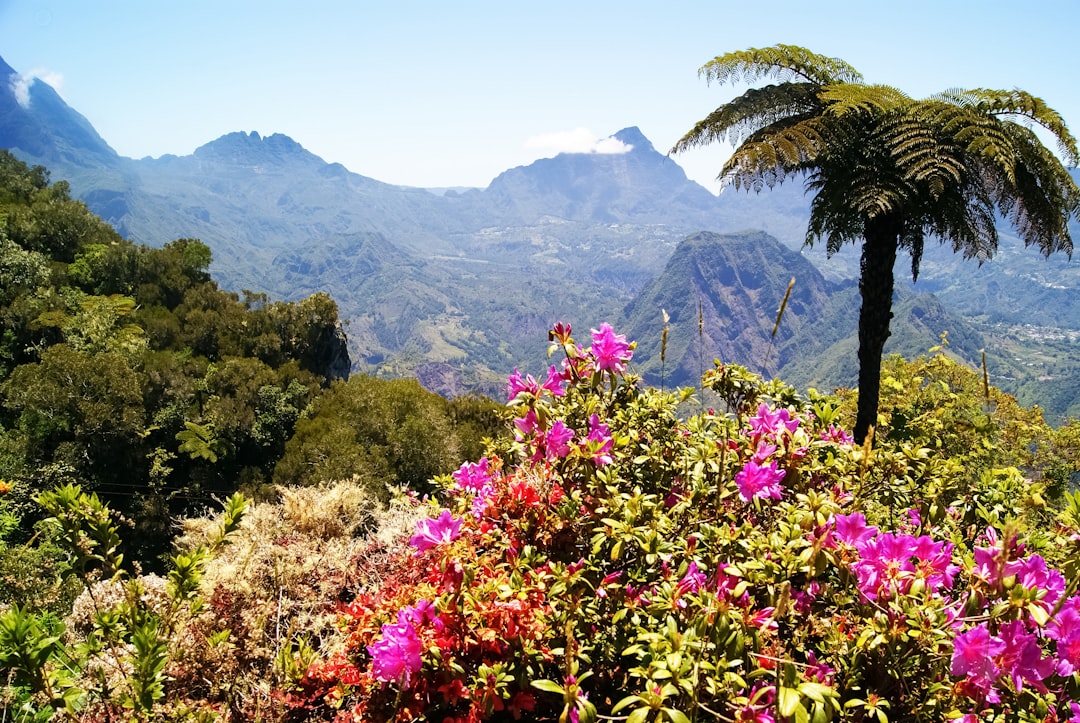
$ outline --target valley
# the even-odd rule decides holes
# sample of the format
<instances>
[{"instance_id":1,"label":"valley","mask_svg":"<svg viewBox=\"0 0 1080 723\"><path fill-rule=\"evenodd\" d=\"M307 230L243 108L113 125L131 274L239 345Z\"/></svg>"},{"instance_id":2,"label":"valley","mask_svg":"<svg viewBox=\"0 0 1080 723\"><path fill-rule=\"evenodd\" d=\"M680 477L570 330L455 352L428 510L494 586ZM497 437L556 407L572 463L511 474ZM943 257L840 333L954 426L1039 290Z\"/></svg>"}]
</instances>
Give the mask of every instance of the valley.
<instances>
[{"instance_id":1,"label":"valley","mask_svg":"<svg viewBox=\"0 0 1080 723\"><path fill-rule=\"evenodd\" d=\"M497 396L507 370L527 363L543 350L542 332L559 319L585 329L605 321L627 327L640 344L637 369L650 381L656 380L662 309L671 315L670 345L680 360L667 370L672 383L695 384L698 355L761 366L798 384L826 389L854 380L857 251L850 247L827 259L822 248L802 249L809 202L793 183L754 195L729 189L717 197L687 178L675 159L660 152L633 126L612 136L631 150L621 154L562 154L503 172L484 189L417 189L386 184L314 155L286 135L236 131L208 143L187 157L123 158L44 83L35 82L26 109L8 95L0 96L0 144L28 163L43 165L126 238L156 247L182 236L200 239L213 251L212 274L224 289L263 292L275 299L295 300L323 290L336 300L345 324L354 371L386 377L417 376L445 395L476 391ZM912 283L907 258L898 258L896 320L886 353L922 354L948 332L951 353L974 365L985 348L995 382L1056 418L1077 412L1070 389L1080 383L1073 348L1080 317L1076 293L1080 270L1064 258L1043 259L1003 229L998 255L981 265L929 243L918 283ZM796 302L787 311L774 341L769 338L780 299L792 275ZM706 316L703 336L697 337L698 305ZM727 277L720 273L717 254L723 254ZM1043 332L1024 331L1034 318ZM702 233L719 235L702 245Z\"/></svg>"}]
</instances>

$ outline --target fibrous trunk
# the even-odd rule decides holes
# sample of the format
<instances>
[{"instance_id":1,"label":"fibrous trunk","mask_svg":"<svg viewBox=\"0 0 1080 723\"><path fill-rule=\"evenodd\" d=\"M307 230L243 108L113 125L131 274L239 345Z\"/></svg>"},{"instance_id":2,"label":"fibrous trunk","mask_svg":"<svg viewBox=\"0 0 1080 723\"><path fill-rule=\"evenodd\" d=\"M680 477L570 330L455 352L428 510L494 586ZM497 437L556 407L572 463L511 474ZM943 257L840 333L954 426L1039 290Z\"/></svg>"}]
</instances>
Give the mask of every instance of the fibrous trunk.
<instances>
[{"instance_id":1,"label":"fibrous trunk","mask_svg":"<svg viewBox=\"0 0 1080 723\"><path fill-rule=\"evenodd\" d=\"M890 333L891 308L894 285L893 269L895 264L900 227L899 220L892 216L880 216L867 221L861 259L859 285L862 303L859 319L859 372L857 417L853 433L856 443L863 444L872 426L876 426L880 387L880 376L883 347Z\"/></svg>"}]
</instances>

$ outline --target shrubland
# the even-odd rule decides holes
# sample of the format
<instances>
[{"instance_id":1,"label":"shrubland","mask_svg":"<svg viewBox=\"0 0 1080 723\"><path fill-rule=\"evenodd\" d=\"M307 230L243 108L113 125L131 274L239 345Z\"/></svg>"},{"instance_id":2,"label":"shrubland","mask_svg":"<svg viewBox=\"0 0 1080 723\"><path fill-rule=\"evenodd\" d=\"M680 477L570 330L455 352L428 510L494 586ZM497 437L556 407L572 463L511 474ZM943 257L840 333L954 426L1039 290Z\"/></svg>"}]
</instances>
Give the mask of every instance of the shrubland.
<instances>
[{"instance_id":1,"label":"shrubland","mask_svg":"<svg viewBox=\"0 0 1080 723\"><path fill-rule=\"evenodd\" d=\"M551 329L548 364L509 376L506 406L478 398L444 400L410 382L334 377L316 347L337 321L333 301L321 294L293 304L224 293L205 275L210 252L196 240L178 240L156 250L128 244L35 169L0 153L0 316L0 665L3 720L284 721L759 721L1080 721L1080 489L1080 425L1054 427L938 348L915 360L886 359L873 442L852 444L855 393L802 391L719 360L694 389L649 388L632 372L634 346L605 323L580 344L564 323ZM203 514L215 494L223 511Z\"/></svg>"},{"instance_id":2,"label":"shrubland","mask_svg":"<svg viewBox=\"0 0 1080 723\"><path fill-rule=\"evenodd\" d=\"M450 474L435 476L428 496L402 489L386 509L360 478L304 488L281 487L277 501L249 505L232 498L223 516L188 523L167 577L155 582L133 576L103 552L116 544L107 515L81 491L63 493L81 517L42 494L55 544L91 553L67 558L85 586L74 613L49 613L16 606L0 616L0 653L10 670L9 704L27 719L60 713L74 719L449 721L513 720L744 721L912 720L1019 721L1080 720L1080 573L1075 562L1080 536L1080 436L1075 422L1056 429L938 349L916 360L887 359L875 445L855 446L847 430L855 412L850 393L799 392L779 381L762 379L737 365L717 362L696 391L645 388L631 372L633 346L604 324L583 347L559 324L551 331L552 349L562 360L535 375L515 371L508 382L508 433Z\"/></svg>"}]
</instances>

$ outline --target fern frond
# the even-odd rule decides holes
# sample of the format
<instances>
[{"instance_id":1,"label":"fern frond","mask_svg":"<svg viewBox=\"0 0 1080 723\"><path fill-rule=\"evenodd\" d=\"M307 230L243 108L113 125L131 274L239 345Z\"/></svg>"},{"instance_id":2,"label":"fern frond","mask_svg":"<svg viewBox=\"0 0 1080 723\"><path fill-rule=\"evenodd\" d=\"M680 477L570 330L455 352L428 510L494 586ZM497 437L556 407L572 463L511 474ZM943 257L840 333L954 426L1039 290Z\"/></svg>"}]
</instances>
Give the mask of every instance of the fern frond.
<instances>
[{"instance_id":1,"label":"fern frond","mask_svg":"<svg viewBox=\"0 0 1080 723\"><path fill-rule=\"evenodd\" d=\"M877 141L888 150L899 176L908 183L927 190L932 199L942 195L947 187L961 183L965 169L952 143L943 143L933 125L926 124L918 112L891 113L883 119L876 130Z\"/></svg>"},{"instance_id":2,"label":"fern frond","mask_svg":"<svg viewBox=\"0 0 1080 723\"><path fill-rule=\"evenodd\" d=\"M759 191L766 186L770 188L792 176L802 172L804 167L819 155L823 146L823 139L817 125L816 118L790 118L760 130L746 139L724 165L720 177L724 184Z\"/></svg>"},{"instance_id":3,"label":"fern frond","mask_svg":"<svg viewBox=\"0 0 1080 723\"><path fill-rule=\"evenodd\" d=\"M737 144L760 129L792 117L798 117L820 112L820 105L816 97L818 87L808 83L793 83L752 89L717 109L700 121L674 145L669 153L678 153L693 147L726 141Z\"/></svg>"},{"instance_id":4,"label":"fern frond","mask_svg":"<svg viewBox=\"0 0 1080 723\"><path fill-rule=\"evenodd\" d=\"M884 113L911 103L911 98L899 90L890 86L846 83L827 85L822 89L819 97L826 106L826 112L838 116L853 112L868 113Z\"/></svg>"},{"instance_id":5,"label":"fern frond","mask_svg":"<svg viewBox=\"0 0 1080 723\"><path fill-rule=\"evenodd\" d=\"M862 76L854 68L841 59L820 55L798 46L779 44L765 48L756 48L728 53L715 58L701 67L698 72L708 83L746 82L751 83L770 78L783 82L798 78L819 85L826 85L834 83L862 83Z\"/></svg>"},{"instance_id":6,"label":"fern frond","mask_svg":"<svg viewBox=\"0 0 1080 723\"><path fill-rule=\"evenodd\" d=\"M1077 142L1068 129L1061 115L1050 107L1040 98L1024 91L1016 89L1010 91L986 89L974 89L966 92L973 100L973 106L977 111L998 117L1017 118L1040 125L1054 135L1060 153L1067 164L1073 166L1080 165L1080 153Z\"/></svg>"}]
</instances>

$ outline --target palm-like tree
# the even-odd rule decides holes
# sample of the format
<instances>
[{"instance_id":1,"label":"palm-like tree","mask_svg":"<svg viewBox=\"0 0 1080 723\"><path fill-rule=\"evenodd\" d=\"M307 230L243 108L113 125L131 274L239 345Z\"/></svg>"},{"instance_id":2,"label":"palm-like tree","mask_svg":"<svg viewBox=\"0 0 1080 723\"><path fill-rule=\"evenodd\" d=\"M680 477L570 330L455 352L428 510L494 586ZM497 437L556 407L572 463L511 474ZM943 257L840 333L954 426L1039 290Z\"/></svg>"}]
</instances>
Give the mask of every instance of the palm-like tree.
<instances>
[{"instance_id":1,"label":"palm-like tree","mask_svg":"<svg viewBox=\"0 0 1080 723\"><path fill-rule=\"evenodd\" d=\"M1042 143L1032 127L1039 126L1053 137L1066 164L1080 163L1077 144L1060 115L1038 98L1019 90L949 90L924 100L914 100L893 87L865 84L860 74L844 61L815 54L798 46L778 45L720 55L698 71L710 82L776 80L774 84L751 88L699 121L672 149L673 153L717 141L729 141L737 147L719 175L723 183L757 191L793 177L804 177L807 191L813 195L806 245L825 239L830 256L846 242L861 242L859 342L859 393L854 438L862 443L877 421L882 348L889 335L896 254L901 247L911 254L913 278L917 277L926 237L951 242L954 250L981 262L991 257L998 246L997 214L1010 221L1026 245L1036 245L1045 256L1057 250L1071 255L1070 217L1080 218L1080 191L1060 159Z\"/></svg>"}]
</instances>

